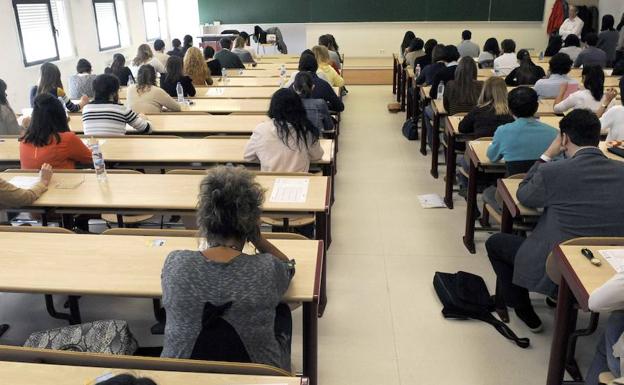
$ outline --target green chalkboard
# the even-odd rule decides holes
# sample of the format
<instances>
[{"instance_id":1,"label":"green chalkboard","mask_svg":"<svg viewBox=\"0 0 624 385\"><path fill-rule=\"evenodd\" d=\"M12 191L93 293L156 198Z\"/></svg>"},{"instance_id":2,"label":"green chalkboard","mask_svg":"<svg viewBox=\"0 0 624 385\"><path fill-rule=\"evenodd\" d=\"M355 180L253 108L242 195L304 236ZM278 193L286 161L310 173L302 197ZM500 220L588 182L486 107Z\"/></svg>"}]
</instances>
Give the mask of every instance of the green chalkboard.
<instances>
[{"instance_id":1,"label":"green chalkboard","mask_svg":"<svg viewBox=\"0 0 624 385\"><path fill-rule=\"evenodd\" d=\"M224 24L265 24L323 22L416 21L542 21L544 10L545 0L198 0L201 23L211 23L216 20Z\"/></svg>"}]
</instances>

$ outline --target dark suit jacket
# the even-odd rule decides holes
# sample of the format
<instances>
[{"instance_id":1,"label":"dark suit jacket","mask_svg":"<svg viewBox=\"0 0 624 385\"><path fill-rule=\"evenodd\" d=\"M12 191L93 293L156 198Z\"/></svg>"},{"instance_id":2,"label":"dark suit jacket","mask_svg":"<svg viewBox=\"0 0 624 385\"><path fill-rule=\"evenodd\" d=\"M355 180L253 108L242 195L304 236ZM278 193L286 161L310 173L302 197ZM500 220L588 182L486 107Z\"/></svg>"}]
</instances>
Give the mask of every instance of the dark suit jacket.
<instances>
[{"instance_id":1,"label":"dark suit jacket","mask_svg":"<svg viewBox=\"0 0 624 385\"><path fill-rule=\"evenodd\" d=\"M449 66L435 74L431 86L430 96L433 100L437 98L437 88L442 81L446 86L450 80L454 80L455 75L455 71L457 67L456 63L455 65Z\"/></svg>"},{"instance_id":2,"label":"dark suit jacket","mask_svg":"<svg viewBox=\"0 0 624 385\"><path fill-rule=\"evenodd\" d=\"M228 69L243 69L246 67L241 60L237 55L226 49L222 49L222 50L215 54L214 59L218 60L223 68Z\"/></svg>"},{"instance_id":3,"label":"dark suit jacket","mask_svg":"<svg viewBox=\"0 0 624 385\"><path fill-rule=\"evenodd\" d=\"M596 147L580 149L573 158L546 163L537 162L530 170L517 192L517 198L524 206L544 209L537 226L522 245L515 256L515 262L513 282L532 291L554 296L556 286L545 273L545 264L547 257L556 245L564 241L578 237L601 236L624 236L624 204L620 193L624 190L624 162L610 160Z\"/></svg>"}]
</instances>

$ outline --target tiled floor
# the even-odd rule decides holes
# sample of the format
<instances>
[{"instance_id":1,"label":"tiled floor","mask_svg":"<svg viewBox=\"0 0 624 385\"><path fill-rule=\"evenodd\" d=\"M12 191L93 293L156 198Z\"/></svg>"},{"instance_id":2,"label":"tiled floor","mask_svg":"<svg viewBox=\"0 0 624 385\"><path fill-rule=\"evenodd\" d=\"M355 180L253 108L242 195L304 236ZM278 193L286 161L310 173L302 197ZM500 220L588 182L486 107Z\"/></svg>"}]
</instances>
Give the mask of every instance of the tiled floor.
<instances>
[{"instance_id":1,"label":"tiled floor","mask_svg":"<svg viewBox=\"0 0 624 385\"><path fill-rule=\"evenodd\" d=\"M488 234L476 233L477 255L468 254L461 241L464 223L465 203L457 197L454 210L420 208L416 195L428 193L443 194L443 179L434 180L429 174L430 158L419 155L417 142L407 142L399 132L405 115L387 113L386 104L391 101L390 87L352 86L346 99L347 109L343 116L336 197L332 218L333 241L328 258L328 287L329 303L324 316L320 321L319 368L321 385L402 385L425 384L448 385L534 385L544 384L552 332L553 312L536 296L535 305L545 324L545 332L534 336L512 316L511 327L521 336L531 338L531 348L523 350L504 339L490 326L481 322L444 320L440 314L441 307L433 291L432 280L435 271L453 272L463 270L482 275L492 289L495 278L484 253L483 243ZM64 325L46 316L42 296L0 294L0 322L9 322L13 327L0 341L4 343L20 344L31 331ZM127 319L142 345L160 344L160 338L149 335L149 326L153 323L150 301L91 297L80 300L85 320L117 317ZM595 345L595 337L580 341L577 355L582 367L587 367ZM300 368L300 332L297 327L293 352L295 366ZM300 310L295 315L295 326L300 324Z\"/></svg>"}]
</instances>

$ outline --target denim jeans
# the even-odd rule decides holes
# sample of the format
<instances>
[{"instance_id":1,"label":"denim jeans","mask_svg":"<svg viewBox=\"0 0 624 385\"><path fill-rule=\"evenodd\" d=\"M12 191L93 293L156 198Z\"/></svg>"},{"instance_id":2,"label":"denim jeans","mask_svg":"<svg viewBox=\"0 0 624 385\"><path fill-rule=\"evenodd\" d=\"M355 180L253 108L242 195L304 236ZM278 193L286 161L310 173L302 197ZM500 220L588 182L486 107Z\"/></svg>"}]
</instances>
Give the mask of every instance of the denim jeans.
<instances>
[{"instance_id":1,"label":"denim jeans","mask_svg":"<svg viewBox=\"0 0 624 385\"><path fill-rule=\"evenodd\" d=\"M599 385L598 379L601 372L612 372L616 377L620 377L620 359L614 356L612 347L624 332L624 311L617 311L612 313L607 323L605 332L599 341L594 358L586 376L586 385Z\"/></svg>"}]
</instances>

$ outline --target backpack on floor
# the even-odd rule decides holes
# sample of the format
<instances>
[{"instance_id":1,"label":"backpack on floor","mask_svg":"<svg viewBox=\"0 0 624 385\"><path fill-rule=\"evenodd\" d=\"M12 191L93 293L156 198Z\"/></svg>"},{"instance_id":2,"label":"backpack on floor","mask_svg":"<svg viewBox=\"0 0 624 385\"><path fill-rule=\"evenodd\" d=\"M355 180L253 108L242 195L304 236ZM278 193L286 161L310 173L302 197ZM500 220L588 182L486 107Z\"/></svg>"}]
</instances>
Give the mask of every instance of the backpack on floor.
<instances>
[{"instance_id":1,"label":"backpack on floor","mask_svg":"<svg viewBox=\"0 0 624 385\"><path fill-rule=\"evenodd\" d=\"M433 283L436 292L443 305L442 313L444 318L465 320L470 319L476 319L490 324L501 334L505 337L515 342L518 347L527 348L530 344L529 338L520 338L504 323L494 317L491 313L494 309L494 305L491 299L486 285L483 279L479 276L466 272L460 271L456 274L436 272L434 276Z\"/></svg>"},{"instance_id":2,"label":"backpack on floor","mask_svg":"<svg viewBox=\"0 0 624 385\"><path fill-rule=\"evenodd\" d=\"M417 140L418 138L418 128L416 122L412 119L408 119L404 124L402 128L402 132L404 137L411 141Z\"/></svg>"}]
</instances>

